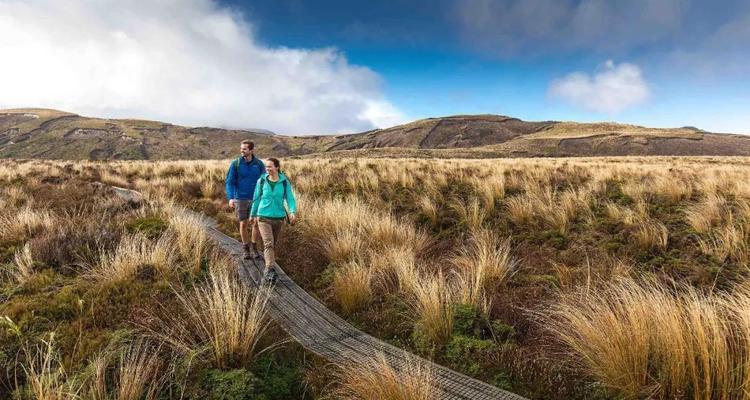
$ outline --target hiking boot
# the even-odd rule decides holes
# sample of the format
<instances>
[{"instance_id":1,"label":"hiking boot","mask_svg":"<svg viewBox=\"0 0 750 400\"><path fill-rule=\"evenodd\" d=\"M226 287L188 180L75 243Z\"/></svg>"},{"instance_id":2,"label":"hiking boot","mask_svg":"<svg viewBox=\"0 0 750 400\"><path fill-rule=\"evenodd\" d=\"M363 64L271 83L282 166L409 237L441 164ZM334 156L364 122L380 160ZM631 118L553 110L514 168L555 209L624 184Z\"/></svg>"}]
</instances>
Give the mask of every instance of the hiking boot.
<instances>
[{"instance_id":1,"label":"hiking boot","mask_svg":"<svg viewBox=\"0 0 750 400\"><path fill-rule=\"evenodd\" d=\"M253 256L250 246L247 244L243 244L243 257L245 260L249 260Z\"/></svg>"},{"instance_id":2,"label":"hiking boot","mask_svg":"<svg viewBox=\"0 0 750 400\"><path fill-rule=\"evenodd\" d=\"M278 278L278 274L276 273L275 268L271 267L272 268L267 268L265 273L264 276L264 282L267 284L271 285L275 284Z\"/></svg>"}]
</instances>

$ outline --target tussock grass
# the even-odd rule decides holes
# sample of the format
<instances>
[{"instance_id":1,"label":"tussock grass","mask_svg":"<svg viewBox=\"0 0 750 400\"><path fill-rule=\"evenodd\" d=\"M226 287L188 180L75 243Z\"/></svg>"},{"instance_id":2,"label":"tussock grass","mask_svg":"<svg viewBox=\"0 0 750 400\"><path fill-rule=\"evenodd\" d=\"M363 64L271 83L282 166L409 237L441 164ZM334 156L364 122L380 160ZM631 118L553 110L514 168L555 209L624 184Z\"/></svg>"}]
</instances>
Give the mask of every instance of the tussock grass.
<instances>
[{"instance_id":1,"label":"tussock grass","mask_svg":"<svg viewBox=\"0 0 750 400\"><path fill-rule=\"evenodd\" d=\"M350 314L364 306L371 300L373 293L372 289L373 275L373 270L356 261L350 261L342 267L336 269L333 277L332 288L334 295L342 310L346 314Z\"/></svg>"},{"instance_id":2,"label":"tussock grass","mask_svg":"<svg viewBox=\"0 0 750 400\"><path fill-rule=\"evenodd\" d=\"M68 381L68 375L61 362L59 353L55 346L53 333L47 339L36 345L25 344L22 348L24 357L22 368L31 398L39 400L73 400L78 398L78 394L81 388L75 381Z\"/></svg>"},{"instance_id":3,"label":"tussock grass","mask_svg":"<svg viewBox=\"0 0 750 400\"><path fill-rule=\"evenodd\" d=\"M506 206L509 219L516 224L522 224L531 220L531 219L535 214L533 202L526 196L519 195L509 198L506 202Z\"/></svg>"},{"instance_id":4,"label":"tussock grass","mask_svg":"<svg viewBox=\"0 0 750 400\"><path fill-rule=\"evenodd\" d=\"M483 223L487 217L487 213L484 205L476 198L472 198L466 202L460 199L457 199L451 202L450 206L458 215L461 222L465 224L468 229L472 230L477 229L481 229Z\"/></svg>"},{"instance_id":5,"label":"tussock grass","mask_svg":"<svg viewBox=\"0 0 750 400\"><path fill-rule=\"evenodd\" d=\"M442 273L432 276L422 276L408 294L408 301L416 317L415 330L434 346L440 347L446 343L451 336L453 328L453 314L454 294L453 289L442 274Z\"/></svg>"},{"instance_id":6,"label":"tussock grass","mask_svg":"<svg viewBox=\"0 0 750 400\"><path fill-rule=\"evenodd\" d=\"M174 251L171 245L171 236L165 235L157 240L151 240L140 234L131 234L121 237L118 245L114 252L100 251L99 260L96 264L88 265L86 274L97 281L108 282L119 282L133 278L142 267L152 267L164 273L169 272L175 262Z\"/></svg>"},{"instance_id":7,"label":"tussock grass","mask_svg":"<svg viewBox=\"0 0 750 400\"><path fill-rule=\"evenodd\" d=\"M15 252L13 259L13 263L8 265L5 269L0 270L0 278L17 285L23 284L29 280L33 274L34 260L29 243L25 243L23 247Z\"/></svg>"},{"instance_id":8,"label":"tussock grass","mask_svg":"<svg viewBox=\"0 0 750 400\"><path fill-rule=\"evenodd\" d=\"M172 211L169 220L169 231L173 233L178 253L189 269L195 273L199 272L208 253L209 249L209 243L202 220L199 215L178 209Z\"/></svg>"},{"instance_id":9,"label":"tussock grass","mask_svg":"<svg viewBox=\"0 0 750 400\"><path fill-rule=\"evenodd\" d=\"M604 204L604 209L607 216L613 220L618 221L626 225L630 226L635 224L638 219L638 214L630 208L618 205L609 201Z\"/></svg>"},{"instance_id":10,"label":"tussock grass","mask_svg":"<svg viewBox=\"0 0 750 400\"><path fill-rule=\"evenodd\" d=\"M633 235L637 245L643 250L660 249L666 249L668 244L669 232L666 226L660 221L652 219L639 219Z\"/></svg>"},{"instance_id":11,"label":"tussock grass","mask_svg":"<svg viewBox=\"0 0 750 400\"><path fill-rule=\"evenodd\" d=\"M377 273L376 278L384 290L396 289L402 292L407 292L412 290L421 278L419 270L417 266L417 254L414 248L407 245L403 246L398 246L388 247L381 250L371 250L370 254L371 266Z\"/></svg>"},{"instance_id":12,"label":"tussock grass","mask_svg":"<svg viewBox=\"0 0 750 400\"><path fill-rule=\"evenodd\" d=\"M54 214L47 210L35 210L29 207L25 207L7 214L0 215L0 240L6 241L15 240L22 240L31 237L42 230L50 230L54 225L56 220Z\"/></svg>"},{"instance_id":13,"label":"tussock grass","mask_svg":"<svg viewBox=\"0 0 750 400\"><path fill-rule=\"evenodd\" d=\"M703 234L708 233L711 228L717 225L723 220L723 216L727 213L727 201L723 196L714 193L706 196L699 202L686 208L685 213L685 217L690 226L698 233Z\"/></svg>"},{"instance_id":14,"label":"tussock grass","mask_svg":"<svg viewBox=\"0 0 750 400\"><path fill-rule=\"evenodd\" d=\"M723 227L712 230L707 238L698 238L698 246L702 253L712 256L720 262L725 262L728 258L739 264L746 266L750 265L750 234L741 227L737 227L732 225L728 225Z\"/></svg>"},{"instance_id":15,"label":"tussock grass","mask_svg":"<svg viewBox=\"0 0 750 400\"><path fill-rule=\"evenodd\" d=\"M548 312L543 312L545 325L569 350L580 367L606 386L627 397L714 399L748 398L744 386L748 378L747 316L743 313L750 305L750 297L747 292L741 290L725 295L707 295L681 285L673 289L652 281L641 282L624 280L604 286L601 290L563 294L558 301L551 304Z\"/></svg>"},{"instance_id":16,"label":"tussock grass","mask_svg":"<svg viewBox=\"0 0 750 400\"><path fill-rule=\"evenodd\" d=\"M319 246L322 250L325 256L333 263L338 265L342 265L358 258L365 247L363 240L364 235L353 229L343 229L322 237L318 239Z\"/></svg>"},{"instance_id":17,"label":"tussock grass","mask_svg":"<svg viewBox=\"0 0 750 400\"><path fill-rule=\"evenodd\" d=\"M439 214L438 207L432 197L428 195L424 195L419 198L417 203L423 215L425 215L429 221L432 225L436 225L438 222Z\"/></svg>"},{"instance_id":18,"label":"tussock grass","mask_svg":"<svg viewBox=\"0 0 750 400\"><path fill-rule=\"evenodd\" d=\"M164 381L160 376L162 372L162 363L159 357L159 353L157 348L145 341L137 341L129 346L120 353L117 369L115 398L119 400L154 400L158 398L159 390Z\"/></svg>"},{"instance_id":19,"label":"tussock grass","mask_svg":"<svg viewBox=\"0 0 750 400\"><path fill-rule=\"evenodd\" d=\"M352 365L341 366L336 377L337 388L334 394L336 398L356 400L365 399L392 400L434 400L438 394L436 387L435 375L431 367L416 359L408 359L399 370L390 364L382 353L366 360L358 360Z\"/></svg>"},{"instance_id":20,"label":"tussock grass","mask_svg":"<svg viewBox=\"0 0 750 400\"><path fill-rule=\"evenodd\" d=\"M474 305L487 311L486 295L494 291L495 287L503 282L515 272L516 262L510 257L510 239L500 240L491 230L480 230L473 233L469 246L463 248L450 260L457 268L457 275L459 280L457 296L461 303Z\"/></svg>"},{"instance_id":21,"label":"tussock grass","mask_svg":"<svg viewBox=\"0 0 750 400\"><path fill-rule=\"evenodd\" d=\"M267 315L267 303L271 292L267 289L252 290L238 281L236 277L226 273L210 273L208 282L191 290L175 290L175 295L180 306L180 312L176 314L166 314L155 316L144 326L145 330L181 354L195 354L210 361L216 366L223 369L248 365L256 355L266 350L257 348L259 343L269 326L269 319Z\"/></svg>"}]
</instances>

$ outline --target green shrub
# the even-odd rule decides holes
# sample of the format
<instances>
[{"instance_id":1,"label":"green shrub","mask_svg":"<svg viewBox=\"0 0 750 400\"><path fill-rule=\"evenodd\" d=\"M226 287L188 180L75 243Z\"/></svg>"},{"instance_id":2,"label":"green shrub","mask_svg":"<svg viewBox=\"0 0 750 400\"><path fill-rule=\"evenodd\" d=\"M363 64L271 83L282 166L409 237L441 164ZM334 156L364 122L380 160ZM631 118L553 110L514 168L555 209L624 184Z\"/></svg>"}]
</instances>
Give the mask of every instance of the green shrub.
<instances>
[{"instance_id":1,"label":"green shrub","mask_svg":"<svg viewBox=\"0 0 750 400\"><path fill-rule=\"evenodd\" d=\"M155 217L149 217L139 218L129 222L126 226L126 229L131 233L140 233L149 238L150 239L154 239L160 236L168 227L168 222L154 216Z\"/></svg>"},{"instance_id":2,"label":"green shrub","mask_svg":"<svg viewBox=\"0 0 750 400\"><path fill-rule=\"evenodd\" d=\"M205 398L215 400L248 400L258 398L254 396L257 380L254 375L250 371L243 369L237 369L226 371L215 369L207 370L202 380L201 386L206 389Z\"/></svg>"},{"instance_id":3,"label":"green shrub","mask_svg":"<svg viewBox=\"0 0 750 400\"><path fill-rule=\"evenodd\" d=\"M501 342L505 342L510 341L515 339L516 333L515 327L511 325L506 324L498 320L493 320L491 323L492 332L494 335L496 340Z\"/></svg>"},{"instance_id":4,"label":"green shrub","mask_svg":"<svg viewBox=\"0 0 750 400\"><path fill-rule=\"evenodd\" d=\"M457 335L452 337L445 350L445 358L456 368L470 375L475 376L479 375L484 369L479 362L496 350L496 344L493 340L481 339L461 335Z\"/></svg>"},{"instance_id":5,"label":"green shrub","mask_svg":"<svg viewBox=\"0 0 750 400\"><path fill-rule=\"evenodd\" d=\"M302 389L303 371L301 366L296 358L289 354L282 356L278 352L264 354L258 358L252 369L258 379L255 399L272 400L281 400L297 398L301 398Z\"/></svg>"},{"instance_id":6,"label":"green shrub","mask_svg":"<svg viewBox=\"0 0 750 400\"><path fill-rule=\"evenodd\" d=\"M460 304L456 304L453 308L453 315L454 319L453 326L453 335L460 335L472 337L483 338L484 334L488 327L488 323L487 319L482 312L472 305Z\"/></svg>"}]
</instances>

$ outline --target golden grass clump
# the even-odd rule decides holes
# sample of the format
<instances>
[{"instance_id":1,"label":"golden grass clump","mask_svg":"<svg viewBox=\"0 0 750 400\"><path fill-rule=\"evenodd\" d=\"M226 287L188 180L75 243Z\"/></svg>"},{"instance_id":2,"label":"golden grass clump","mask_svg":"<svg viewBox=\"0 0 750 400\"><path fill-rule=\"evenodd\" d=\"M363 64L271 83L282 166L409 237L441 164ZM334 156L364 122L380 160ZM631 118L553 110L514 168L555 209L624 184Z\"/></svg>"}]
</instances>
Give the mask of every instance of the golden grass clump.
<instances>
[{"instance_id":1,"label":"golden grass clump","mask_svg":"<svg viewBox=\"0 0 750 400\"><path fill-rule=\"evenodd\" d=\"M371 268L377 273L376 276L380 285L386 290L395 288L402 292L407 292L412 290L421 278L417 264L417 254L414 248L407 245L401 246L391 246L381 249L371 250L369 255Z\"/></svg>"},{"instance_id":2,"label":"golden grass clump","mask_svg":"<svg viewBox=\"0 0 750 400\"><path fill-rule=\"evenodd\" d=\"M417 204L423 215L425 215L430 223L435 226L438 222L439 214L438 207L432 197L428 195L423 195L418 199Z\"/></svg>"},{"instance_id":3,"label":"golden grass clump","mask_svg":"<svg viewBox=\"0 0 750 400\"><path fill-rule=\"evenodd\" d=\"M210 273L208 282L189 291L176 290L175 295L180 306L180 312L156 316L143 327L153 335L177 351L184 354L197 354L222 369L249 365L254 356L267 349L258 349L258 344L268 328L270 321L267 315L267 304L271 292L267 289L251 290L234 276L227 273Z\"/></svg>"},{"instance_id":4,"label":"golden grass clump","mask_svg":"<svg viewBox=\"0 0 750 400\"><path fill-rule=\"evenodd\" d=\"M13 263L9 264L1 273L0 278L6 281L12 282L14 284L22 284L28 281L34 273L34 260L29 243L25 243L23 247L15 252L13 259Z\"/></svg>"},{"instance_id":5,"label":"golden grass clump","mask_svg":"<svg viewBox=\"0 0 750 400\"><path fill-rule=\"evenodd\" d=\"M357 261L351 261L336 269L333 276L332 289L336 300L344 313L348 315L364 306L371 300L373 293L372 289L373 275L373 270Z\"/></svg>"},{"instance_id":6,"label":"golden grass clump","mask_svg":"<svg viewBox=\"0 0 750 400\"><path fill-rule=\"evenodd\" d=\"M202 218L198 215L178 208L172 211L169 221L169 231L173 233L178 252L188 268L195 273L199 272L209 250L209 243Z\"/></svg>"},{"instance_id":7,"label":"golden grass clump","mask_svg":"<svg viewBox=\"0 0 750 400\"><path fill-rule=\"evenodd\" d=\"M322 250L324 254L333 264L342 265L358 258L361 253L364 246L362 234L353 229L343 229L329 234L318 239L319 246Z\"/></svg>"},{"instance_id":8,"label":"golden grass clump","mask_svg":"<svg viewBox=\"0 0 750 400\"><path fill-rule=\"evenodd\" d=\"M82 388L82 398L93 400L154 400L159 398L160 391L170 375L165 375L164 362L160 359L160 346L141 338L123 346L117 350L106 350L95 355L88 364Z\"/></svg>"},{"instance_id":9,"label":"golden grass clump","mask_svg":"<svg viewBox=\"0 0 750 400\"><path fill-rule=\"evenodd\" d=\"M706 238L698 238L698 246L702 253L712 256L718 261L722 263L729 259L744 266L750 265L750 232L748 232L741 226L727 225L720 228L713 229Z\"/></svg>"},{"instance_id":10,"label":"golden grass clump","mask_svg":"<svg viewBox=\"0 0 750 400\"><path fill-rule=\"evenodd\" d=\"M492 231L484 229L475 232L472 236L469 246L463 248L451 260L456 267L459 280L457 296L461 303L474 305L487 310L486 294L493 292L495 287L503 282L515 272L516 262L510 257L510 239L500 240Z\"/></svg>"},{"instance_id":11,"label":"golden grass clump","mask_svg":"<svg viewBox=\"0 0 750 400\"><path fill-rule=\"evenodd\" d=\"M518 196L511 197L506 200L506 207L509 219L516 224L519 225L530 221L535 214L534 203L525 195L516 195Z\"/></svg>"},{"instance_id":12,"label":"golden grass clump","mask_svg":"<svg viewBox=\"0 0 750 400\"><path fill-rule=\"evenodd\" d=\"M594 291L563 294L549 309L542 312L544 322L551 331L570 351L579 366L607 387L628 398L665 398L722 399L747 398L746 383L750 379L748 317L742 313L750 309L750 294L741 290L725 295L705 295L689 287L670 288L653 281L639 283L632 280L621 280Z\"/></svg>"},{"instance_id":13,"label":"golden grass clump","mask_svg":"<svg viewBox=\"0 0 750 400\"><path fill-rule=\"evenodd\" d=\"M56 219L54 215L48 210L35 210L29 207L25 207L20 209L6 214L0 215L0 240L22 240L30 237L42 230L49 230L55 225Z\"/></svg>"},{"instance_id":14,"label":"golden grass clump","mask_svg":"<svg viewBox=\"0 0 750 400\"><path fill-rule=\"evenodd\" d=\"M439 347L445 344L451 336L453 328L453 310L454 296L453 289L441 273L435 275L421 277L408 295L408 301L416 317L415 330L432 345Z\"/></svg>"},{"instance_id":15,"label":"golden grass clump","mask_svg":"<svg viewBox=\"0 0 750 400\"><path fill-rule=\"evenodd\" d=\"M466 202L460 199L455 199L450 206L458 215L461 222L465 224L468 229L480 229L487 216L487 213L485 208L477 198L472 198Z\"/></svg>"},{"instance_id":16,"label":"golden grass clump","mask_svg":"<svg viewBox=\"0 0 750 400\"><path fill-rule=\"evenodd\" d=\"M33 399L44 400L73 400L78 398L78 394L81 388L76 382L67 380L68 375L61 362L59 353L54 344L54 334L50 334L48 339L32 347L26 343L22 348L25 357L21 368L25 376L30 395Z\"/></svg>"},{"instance_id":17,"label":"golden grass clump","mask_svg":"<svg viewBox=\"0 0 750 400\"><path fill-rule=\"evenodd\" d=\"M335 398L343 399L359 400L363 399L392 400L432 400L438 397L436 378L431 366L418 359L407 359L398 370L388 361L384 354L380 353L372 358L365 360L358 360L350 365L341 366L336 376L338 387L335 391Z\"/></svg>"},{"instance_id":18,"label":"golden grass clump","mask_svg":"<svg viewBox=\"0 0 750 400\"><path fill-rule=\"evenodd\" d=\"M170 241L170 237L166 235L155 241L151 240L140 234L130 234L121 237L118 245L114 252L101 251L98 263L88 266L86 274L96 280L104 282L117 282L127 280L135 276L140 267L150 266L163 273L167 272L172 268L174 261L174 253Z\"/></svg>"},{"instance_id":19,"label":"golden grass clump","mask_svg":"<svg viewBox=\"0 0 750 400\"><path fill-rule=\"evenodd\" d=\"M666 226L660 221L653 219L639 219L636 227L633 233L633 236L639 248L643 250L662 249L666 249L668 244L669 232Z\"/></svg>"},{"instance_id":20,"label":"golden grass clump","mask_svg":"<svg viewBox=\"0 0 750 400\"><path fill-rule=\"evenodd\" d=\"M727 201L722 195L716 194L707 194L701 201L686 208L685 213L685 218L689 224L697 233L704 234L708 233L710 229L720 223L727 212Z\"/></svg>"},{"instance_id":21,"label":"golden grass clump","mask_svg":"<svg viewBox=\"0 0 750 400\"><path fill-rule=\"evenodd\" d=\"M121 352L119 358L116 381L116 398L119 400L154 400L158 398L159 390L164 380L159 378L162 371L162 363L159 357L158 349L154 349L154 347L145 341L136 341Z\"/></svg>"}]
</instances>

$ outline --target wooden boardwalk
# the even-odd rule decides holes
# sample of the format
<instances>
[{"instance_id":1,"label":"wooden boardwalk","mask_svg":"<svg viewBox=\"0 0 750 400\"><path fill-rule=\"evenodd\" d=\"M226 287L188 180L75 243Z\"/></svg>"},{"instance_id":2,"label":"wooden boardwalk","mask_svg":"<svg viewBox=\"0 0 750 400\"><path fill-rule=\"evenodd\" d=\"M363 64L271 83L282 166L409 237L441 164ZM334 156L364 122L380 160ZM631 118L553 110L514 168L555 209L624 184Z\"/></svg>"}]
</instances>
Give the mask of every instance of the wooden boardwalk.
<instances>
[{"instance_id":1,"label":"wooden boardwalk","mask_svg":"<svg viewBox=\"0 0 750 400\"><path fill-rule=\"evenodd\" d=\"M336 364L358 363L364 360L373 358L379 354L383 354L391 366L399 372L418 361L431 368L436 379L439 398L445 400L487 400L491 399L512 400L527 400L523 397L498 388L418 357L360 331L328 309L289 278L280 267L276 265L279 277L268 303L270 316L294 339L307 349ZM218 230L215 221L201 214L187 210L201 220L209 237L213 240L225 251L239 261L239 271L242 281L252 286L257 287L262 275L262 262L254 260L243 260L240 242ZM112 188L116 195L129 202L140 203L144 199L141 193L128 189L107 185Z\"/></svg>"},{"instance_id":2,"label":"wooden boardwalk","mask_svg":"<svg viewBox=\"0 0 750 400\"><path fill-rule=\"evenodd\" d=\"M384 354L389 363L400 372L410 361L413 366L415 361L430 365L436 378L440 399L452 400L483 399L525 399L520 396L498 388L415 356L360 331L328 309L316 299L307 293L286 275L280 267L276 266L279 277L268 304L271 317L294 339L307 349L337 364L356 363L366 359L370 359L380 353ZM240 278L249 285L257 286L262 274L262 261L250 260L243 260L240 242L219 231L211 220L203 217L208 236L216 242L225 251L239 261Z\"/></svg>"}]
</instances>

